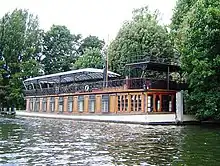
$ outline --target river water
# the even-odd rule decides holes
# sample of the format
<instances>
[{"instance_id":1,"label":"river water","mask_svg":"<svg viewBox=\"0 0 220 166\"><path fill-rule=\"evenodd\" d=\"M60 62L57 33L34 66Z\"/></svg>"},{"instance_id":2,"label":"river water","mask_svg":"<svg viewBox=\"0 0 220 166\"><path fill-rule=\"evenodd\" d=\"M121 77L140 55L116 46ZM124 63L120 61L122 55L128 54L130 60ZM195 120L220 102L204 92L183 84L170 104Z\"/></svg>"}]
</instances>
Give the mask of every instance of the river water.
<instances>
[{"instance_id":1,"label":"river water","mask_svg":"<svg viewBox=\"0 0 220 166\"><path fill-rule=\"evenodd\" d=\"M125 124L88 122L83 122L68 120L36 118L23 118L0 118L0 165L74 165L78 166L85 165L102 165L100 166L109 165L129 165L133 166L138 165L178 165L194 165L198 166L205 165L216 166L220 165L220 128L215 126L150 126Z\"/></svg>"}]
</instances>

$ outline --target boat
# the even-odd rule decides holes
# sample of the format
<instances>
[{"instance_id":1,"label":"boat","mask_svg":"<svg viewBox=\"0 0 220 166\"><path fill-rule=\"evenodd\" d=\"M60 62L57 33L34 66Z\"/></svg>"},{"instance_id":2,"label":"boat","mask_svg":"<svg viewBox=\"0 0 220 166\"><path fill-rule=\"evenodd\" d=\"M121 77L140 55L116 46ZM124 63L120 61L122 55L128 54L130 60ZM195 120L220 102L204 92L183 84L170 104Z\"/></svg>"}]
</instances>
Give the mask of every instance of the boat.
<instances>
[{"instance_id":1,"label":"boat","mask_svg":"<svg viewBox=\"0 0 220 166\"><path fill-rule=\"evenodd\" d=\"M29 78L23 81L25 89L26 111L25 115L31 116L36 116L82 120L108 121L113 122L140 123L148 124L151 123L175 123L178 121L184 121L183 117L183 95L182 91L188 87L184 82L178 82L171 79L170 73L181 71L180 66L162 58L156 58L148 57L143 61L134 63L126 64L125 68L129 71L128 76L124 77L116 73L103 69L87 68L52 74ZM151 71L158 71L166 74L166 79L158 79L143 77L132 77L132 71L137 70L142 72Z\"/></svg>"}]
</instances>

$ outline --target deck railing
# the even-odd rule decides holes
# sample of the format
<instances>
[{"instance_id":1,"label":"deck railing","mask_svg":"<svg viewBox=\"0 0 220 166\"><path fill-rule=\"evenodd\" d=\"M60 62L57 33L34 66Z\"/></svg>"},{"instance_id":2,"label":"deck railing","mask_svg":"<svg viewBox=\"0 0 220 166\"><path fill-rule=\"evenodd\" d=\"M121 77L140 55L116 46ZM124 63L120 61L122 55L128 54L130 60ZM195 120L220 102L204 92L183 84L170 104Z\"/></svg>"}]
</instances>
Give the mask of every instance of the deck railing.
<instances>
[{"instance_id":1,"label":"deck railing","mask_svg":"<svg viewBox=\"0 0 220 166\"><path fill-rule=\"evenodd\" d=\"M51 95L69 93L75 93L96 91L103 90L107 88L114 89L114 88L119 89L117 88L130 89L169 89L176 90L185 89L187 85L183 84L180 84L173 81L169 81L169 87L166 80L156 80L140 78L133 78L131 79L112 80L107 82L107 83L102 81L96 82L88 82L77 84L63 85L47 88L31 90L26 90L24 91L26 96L32 96L47 95Z\"/></svg>"}]
</instances>

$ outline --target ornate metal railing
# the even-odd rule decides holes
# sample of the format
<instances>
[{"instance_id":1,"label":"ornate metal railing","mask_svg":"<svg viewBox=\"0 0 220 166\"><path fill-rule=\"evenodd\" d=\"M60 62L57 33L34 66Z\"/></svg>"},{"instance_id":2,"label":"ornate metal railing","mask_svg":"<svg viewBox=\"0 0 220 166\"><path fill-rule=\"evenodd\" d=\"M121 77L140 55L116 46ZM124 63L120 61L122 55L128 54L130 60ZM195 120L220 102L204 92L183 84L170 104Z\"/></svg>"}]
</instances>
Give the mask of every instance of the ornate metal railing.
<instances>
[{"instance_id":1,"label":"ornate metal railing","mask_svg":"<svg viewBox=\"0 0 220 166\"><path fill-rule=\"evenodd\" d=\"M114 88L135 89L170 89L175 90L186 89L186 85L184 84L180 84L173 81L169 81L169 86L166 80L161 80L138 78L132 78L134 79L129 79L113 80L109 81L106 83L102 81L98 82L86 82L78 84L62 85L54 87L34 90L25 90L25 94L26 96L51 95L67 93L80 93L84 92L102 90L106 88Z\"/></svg>"}]
</instances>

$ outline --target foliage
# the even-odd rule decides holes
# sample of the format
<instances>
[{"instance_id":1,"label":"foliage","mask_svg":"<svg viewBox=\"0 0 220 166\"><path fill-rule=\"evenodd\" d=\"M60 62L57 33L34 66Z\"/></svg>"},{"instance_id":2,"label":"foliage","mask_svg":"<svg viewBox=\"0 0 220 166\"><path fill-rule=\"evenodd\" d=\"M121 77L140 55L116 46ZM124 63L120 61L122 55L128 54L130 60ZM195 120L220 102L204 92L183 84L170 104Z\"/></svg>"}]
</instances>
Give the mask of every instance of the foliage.
<instances>
[{"instance_id":1,"label":"foliage","mask_svg":"<svg viewBox=\"0 0 220 166\"><path fill-rule=\"evenodd\" d=\"M133 11L133 17L131 21L126 21L118 33L115 40L111 42L111 43L108 49L109 63L110 69L115 72L117 72L123 75L126 75L128 71L124 64L143 60L146 56L171 58L174 56L174 52L171 40L166 28L159 24L158 18L158 14L155 10L154 14L150 12L147 7L143 8L137 9ZM134 76L138 76L138 73L130 73Z\"/></svg>"},{"instance_id":2,"label":"foliage","mask_svg":"<svg viewBox=\"0 0 220 166\"><path fill-rule=\"evenodd\" d=\"M177 31L180 27L183 21L185 16L186 16L188 12L191 8L196 2L198 0L178 0L176 4L175 8L173 12L171 27L172 31Z\"/></svg>"},{"instance_id":3,"label":"foliage","mask_svg":"<svg viewBox=\"0 0 220 166\"><path fill-rule=\"evenodd\" d=\"M101 40L96 36L91 36L91 35L83 39L80 46L78 50L78 53L81 55L85 53L86 49L97 48L100 50L102 50L102 49L105 44L106 43L102 40Z\"/></svg>"},{"instance_id":4,"label":"foliage","mask_svg":"<svg viewBox=\"0 0 220 166\"><path fill-rule=\"evenodd\" d=\"M74 68L78 69L81 68L97 68L102 69L104 64L104 61L103 56L99 48L89 48L91 49L86 49L83 55L78 58L74 65Z\"/></svg>"},{"instance_id":5,"label":"foliage","mask_svg":"<svg viewBox=\"0 0 220 166\"><path fill-rule=\"evenodd\" d=\"M220 88L219 84L220 80L220 68L219 70L220 62L220 1L214 0L198 0L191 8L187 13L177 33L180 38L179 39L178 47L181 54L181 59L182 67L186 73L186 77L189 84L189 96L188 105L191 111L196 114L198 118L203 119L220 119Z\"/></svg>"},{"instance_id":6,"label":"foliage","mask_svg":"<svg viewBox=\"0 0 220 166\"><path fill-rule=\"evenodd\" d=\"M43 43L44 50L43 52L44 56L45 56L43 60L44 70L45 74L49 74L66 71L70 70L70 68L74 62L76 57L75 58L76 53L77 45L81 37L80 35L72 35L67 27L58 25L53 25L50 29L50 30L45 33Z\"/></svg>"},{"instance_id":7,"label":"foliage","mask_svg":"<svg viewBox=\"0 0 220 166\"><path fill-rule=\"evenodd\" d=\"M1 94L2 94L1 99L2 104L12 104L18 107L22 107L24 103L22 91L22 80L26 78L26 76L35 76L39 74L41 68L38 64L37 60L39 59L41 50L42 32L38 27L38 18L30 14L29 14L27 10L21 10L15 9L12 13L8 13L3 16L0 21L0 41L1 71L1 75L0 84L3 90ZM29 71L24 68L24 63L27 67L30 65L34 63L33 70Z\"/></svg>"}]
</instances>

